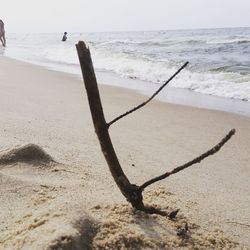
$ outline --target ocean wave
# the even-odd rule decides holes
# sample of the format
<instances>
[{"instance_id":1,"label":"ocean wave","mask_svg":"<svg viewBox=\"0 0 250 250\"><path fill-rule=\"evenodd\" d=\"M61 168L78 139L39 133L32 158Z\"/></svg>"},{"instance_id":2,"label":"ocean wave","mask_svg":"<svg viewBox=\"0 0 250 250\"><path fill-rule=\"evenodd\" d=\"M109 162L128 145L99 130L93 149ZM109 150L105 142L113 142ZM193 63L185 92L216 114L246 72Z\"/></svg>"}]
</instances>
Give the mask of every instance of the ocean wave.
<instances>
[{"instance_id":1,"label":"ocean wave","mask_svg":"<svg viewBox=\"0 0 250 250\"><path fill-rule=\"evenodd\" d=\"M190 45L203 44L206 42L203 40L197 40L191 39L193 40L185 40L178 43L181 43Z\"/></svg>"},{"instance_id":2,"label":"ocean wave","mask_svg":"<svg viewBox=\"0 0 250 250\"><path fill-rule=\"evenodd\" d=\"M210 71L213 72L229 72L233 73L236 72L242 75L249 75L250 73L250 64L248 65L239 65L235 64L237 65L227 65L219 67L211 68Z\"/></svg>"},{"instance_id":3,"label":"ocean wave","mask_svg":"<svg viewBox=\"0 0 250 250\"><path fill-rule=\"evenodd\" d=\"M134 57L124 53L112 53L108 50L96 49L92 49L92 56L94 65L97 69L102 70L111 71L120 75L124 77L132 78L136 78L142 80L156 83L162 81L162 79L165 79L168 74L174 72L175 69L173 64L169 61L162 62L151 60L148 58L142 57L140 58Z\"/></svg>"},{"instance_id":4,"label":"ocean wave","mask_svg":"<svg viewBox=\"0 0 250 250\"><path fill-rule=\"evenodd\" d=\"M237 42L240 44L246 44L250 43L250 39L248 40L241 40Z\"/></svg>"},{"instance_id":5,"label":"ocean wave","mask_svg":"<svg viewBox=\"0 0 250 250\"><path fill-rule=\"evenodd\" d=\"M200 93L213 95L244 100L250 100L250 74L241 74L240 70L248 72L249 67L227 65L211 69L210 71L204 72L197 72L196 67L191 67L182 71L182 73L171 82L170 86L189 89ZM114 53L106 48L98 47L90 45L90 48L95 69L98 70L112 72L126 78L136 79L157 84L160 84L166 81L184 62L178 62L171 60L158 61L143 57L138 58L138 57L124 53ZM40 52L40 56L49 61L52 62L70 67L71 66L78 66L78 59L74 48L62 45L45 49ZM240 72L230 72L238 70Z\"/></svg>"},{"instance_id":6,"label":"ocean wave","mask_svg":"<svg viewBox=\"0 0 250 250\"><path fill-rule=\"evenodd\" d=\"M244 100L250 100L250 79L249 48L248 44L250 41L247 31L245 35L228 35L227 30L223 36L218 35L217 31L204 31L203 34L200 30L197 35L190 34L186 31L182 33L171 33L170 35L166 32L158 34L150 32L143 32L115 34L75 34L65 43L60 42L59 34L16 36L14 35L9 39L8 48L3 52L19 59L23 59L32 62L38 62L46 66L74 72L80 72L79 67L79 63L75 47L76 40L85 40L90 48L95 69L101 71L112 72L122 77L136 79L156 84L160 84L164 82L184 63L186 59L190 60L190 66L181 72L170 84L169 86L189 89L201 93ZM235 44L232 51L232 46L226 46L231 43ZM241 44L246 44L246 46L241 46Z\"/></svg>"},{"instance_id":7,"label":"ocean wave","mask_svg":"<svg viewBox=\"0 0 250 250\"><path fill-rule=\"evenodd\" d=\"M233 39L227 39L215 40L211 40L207 41L207 44L230 44L234 43L239 44L245 44L250 43L250 39L246 38L235 38Z\"/></svg>"},{"instance_id":8,"label":"ocean wave","mask_svg":"<svg viewBox=\"0 0 250 250\"><path fill-rule=\"evenodd\" d=\"M250 76L245 76L243 78L241 74L235 73L227 73L223 72L215 73L197 73L185 71L180 78L173 82L171 86L182 88L186 88L196 92L223 97L238 99L246 101L250 101Z\"/></svg>"},{"instance_id":9,"label":"ocean wave","mask_svg":"<svg viewBox=\"0 0 250 250\"><path fill-rule=\"evenodd\" d=\"M94 44L97 46L107 47L116 45L114 46L127 45L125 46L133 45L145 47L152 47L150 46L159 47L163 47L180 44L180 45L185 44L190 45L203 44L206 42L202 40L189 40L167 39L169 40L153 41L142 41L124 40L113 40L96 43Z\"/></svg>"},{"instance_id":10,"label":"ocean wave","mask_svg":"<svg viewBox=\"0 0 250 250\"><path fill-rule=\"evenodd\" d=\"M181 74L169 85L173 87L186 88L201 93L244 100L250 100L250 74L243 75L238 72L227 72L226 67L222 67L216 72L195 72L188 69L183 70ZM179 62L168 61L162 62L155 62L148 60L133 58L123 55L113 55L95 50L92 54L93 56L94 65L97 69L102 70L111 71L124 77L141 80L158 84L165 82L182 64Z\"/></svg>"},{"instance_id":11,"label":"ocean wave","mask_svg":"<svg viewBox=\"0 0 250 250\"><path fill-rule=\"evenodd\" d=\"M97 46L106 47L114 45L116 46L123 45L129 46L127 45L133 45L145 47L155 46L156 47L163 47L176 43L176 41L170 41L172 40L164 41L142 41L124 40L109 40L111 41L98 42L94 44Z\"/></svg>"}]
</instances>

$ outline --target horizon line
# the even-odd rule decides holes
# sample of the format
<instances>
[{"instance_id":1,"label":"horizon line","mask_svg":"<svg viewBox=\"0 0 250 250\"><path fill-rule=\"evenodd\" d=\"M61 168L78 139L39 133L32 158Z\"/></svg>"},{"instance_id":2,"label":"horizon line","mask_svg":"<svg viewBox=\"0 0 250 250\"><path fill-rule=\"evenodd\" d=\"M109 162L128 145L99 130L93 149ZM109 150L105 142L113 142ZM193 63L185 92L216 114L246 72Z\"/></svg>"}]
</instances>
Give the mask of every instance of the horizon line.
<instances>
[{"instance_id":1,"label":"horizon line","mask_svg":"<svg viewBox=\"0 0 250 250\"><path fill-rule=\"evenodd\" d=\"M74 33L117 33L140 32L146 32L165 31L175 31L194 30L203 30L222 29L233 29L250 28L250 26L228 26L224 27L215 27L197 28L189 28L163 29L151 29L145 30L147 29L135 30L115 30L97 31L73 31L67 30L67 32ZM7 32L10 33L15 33L20 34L18 33L26 34L35 33L39 34L44 33L42 34L56 33L60 33L65 31L63 30L61 31L52 31L46 32L40 31L42 32L37 31L33 31L25 33L23 32Z\"/></svg>"}]
</instances>

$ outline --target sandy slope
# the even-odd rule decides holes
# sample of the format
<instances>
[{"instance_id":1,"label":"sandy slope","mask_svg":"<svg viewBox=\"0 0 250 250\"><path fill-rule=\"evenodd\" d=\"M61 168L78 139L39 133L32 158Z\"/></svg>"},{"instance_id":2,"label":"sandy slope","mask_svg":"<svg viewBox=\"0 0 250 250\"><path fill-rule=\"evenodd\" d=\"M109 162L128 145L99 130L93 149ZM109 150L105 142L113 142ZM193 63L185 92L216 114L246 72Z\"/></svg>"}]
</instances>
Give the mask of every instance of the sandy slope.
<instances>
[{"instance_id":1,"label":"sandy slope","mask_svg":"<svg viewBox=\"0 0 250 250\"><path fill-rule=\"evenodd\" d=\"M177 208L181 209L177 221L171 221L156 215L149 216L131 209L119 192L112 179L102 155L93 129L83 84L81 80L67 74L51 71L35 66L5 58L0 56L0 151L0 205L0 249L86 249L91 248L122 249L184 247L203 249L250 247L249 235L250 227L249 209L250 205L249 185L250 139L250 119L225 113L154 102L143 109L113 125L111 135L121 163L132 182L140 184L149 178L157 175L189 160L216 144L229 129L236 128L237 133L227 145L217 154L204 162L149 188L145 194L146 202L168 211ZM101 86L101 94L107 121L142 101L144 97L123 89ZM177 231L186 221L189 226L188 238L177 237Z\"/></svg>"}]
</instances>

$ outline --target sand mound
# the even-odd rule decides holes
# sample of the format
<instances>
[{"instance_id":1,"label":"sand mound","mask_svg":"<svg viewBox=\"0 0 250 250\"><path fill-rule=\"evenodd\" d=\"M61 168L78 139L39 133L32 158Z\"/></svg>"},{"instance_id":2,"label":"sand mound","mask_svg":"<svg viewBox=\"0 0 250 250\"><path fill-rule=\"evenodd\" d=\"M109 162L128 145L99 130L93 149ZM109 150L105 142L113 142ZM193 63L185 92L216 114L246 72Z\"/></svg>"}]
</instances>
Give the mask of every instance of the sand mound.
<instances>
[{"instance_id":1,"label":"sand mound","mask_svg":"<svg viewBox=\"0 0 250 250\"><path fill-rule=\"evenodd\" d=\"M53 158L48 154L40 147L37 145L33 144L29 144L27 145L12 149L6 152L2 152L0 155L0 165L12 164L15 163L20 162L38 164L46 164L54 162Z\"/></svg>"},{"instance_id":2,"label":"sand mound","mask_svg":"<svg viewBox=\"0 0 250 250\"><path fill-rule=\"evenodd\" d=\"M56 250L60 249L65 250L77 249L75 250L86 249L91 249L91 242L93 238L92 234L95 234L94 222L83 213L78 214L83 218L75 224L72 220L72 212L62 209L57 212L55 211L48 211L45 213L40 209L37 211L31 212L25 215L15 222L13 226L8 230L3 231L0 236L0 249L11 249L15 250L28 249L39 249Z\"/></svg>"},{"instance_id":3,"label":"sand mound","mask_svg":"<svg viewBox=\"0 0 250 250\"><path fill-rule=\"evenodd\" d=\"M178 217L175 221L173 221L158 215L148 215L142 212L133 210L129 205L125 205L117 204L117 205L106 207L107 216L101 224L93 240L92 245L93 249L163 249L174 249L178 248L193 249L233 249L239 245L228 237L220 230L216 230L208 232L203 232L198 225L193 223L183 216ZM187 234L183 236L178 234L185 224L188 224L188 230Z\"/></svg>"},{"instance_id":4,"label":"sand mound","mask_svg":"<svg viewBox=\"0 0 250 250\"><path fill-rule=\"evenodd\" d=\"M0 233L0 245L5 249L45 249L49 250L92 249L98 250L103 249L125 250L126 249L197 249L244 249L219 229L207 230L193 223L191 219L186 218L184 214L180 213L174 221L158 215L149 215L139 211L135 211L129 204L105 204L95 205L91 210L91 218L81 207L82 203L65 202L72 194L70 191L68 194L63 190L42 187L40 191L33 195L40 201L34 203L29 210L19 216L15 216L15 222L11 224ZM173 208L162 206L163 199L170 198L170 194L162 190L147 192L148 202L151 198L155 200L155 206L168 210ZM186 222L188 225L188 231L186 235L182 236L177 234ZM48 199L42 199L49 195Z\"/></svg>"},{"instance_id":5,"label":"sand mound","mask_svg":"<svg viewBox=\"0 0 250 250\"><path fill-rule=\"evenodd\" d=\"M143 212L134 210L129 204L117 204L115 205L97 206L93 208L98 212L106 215L102 218L96 233L92 241L92 249L176 249L231 249L240 248L237 242L235 242L222 231L215 228L210 229L205 229L195 223L180 212L175 220L173 221L159 215L148 215ZM173 195L162 189L157 191L147 192L146 204L148 201L151 205L154 200L154 206L169 211L175 209L174 200L170 201ZM181 232L185 225L188 225L188 231L183 235ZM162 206L166 201L167 199L172 208Z\"/></svg>"}]
</instances>

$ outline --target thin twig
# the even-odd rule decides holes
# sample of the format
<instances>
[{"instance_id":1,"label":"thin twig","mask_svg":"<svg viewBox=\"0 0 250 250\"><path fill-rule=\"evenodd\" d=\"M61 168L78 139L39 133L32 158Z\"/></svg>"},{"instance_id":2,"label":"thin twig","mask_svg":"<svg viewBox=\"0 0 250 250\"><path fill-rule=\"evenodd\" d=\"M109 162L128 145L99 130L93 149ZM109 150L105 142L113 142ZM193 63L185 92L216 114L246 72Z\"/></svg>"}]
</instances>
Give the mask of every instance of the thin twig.
<instances>
[{"instance_id":1,"label":"thin twig","mask_svg":"<svg viewBox=\"0 0 250 250\"><path fill-rule=\"evenodd\" d=\"M229 131L229 132L218 144L211 149L201 155L190 161L174 169L170 172L167 172L164 174L154 178L146 182L138 188L142 191L148 186L156 182L164 179L171 175L183 170L194 164L199 163L204 159L209 156L214 154L219 151L222 146L235 134L235 129L233 129Z\"/></svg>"},{"instance_id":2,"label":"thin twig","mask_svg":"<svg viewBox=\"0 0 250 250\"><path fill-rule=\"evenodd\" d=\"M147 100L139 105L128 111L114 119L106 125L109 127L114 123L124 117L141 108L151 101L169 82L177 75L187 66L189 62L186 62L185 64L172 75L160 88Z\"/></svg>"}]
</instances>

